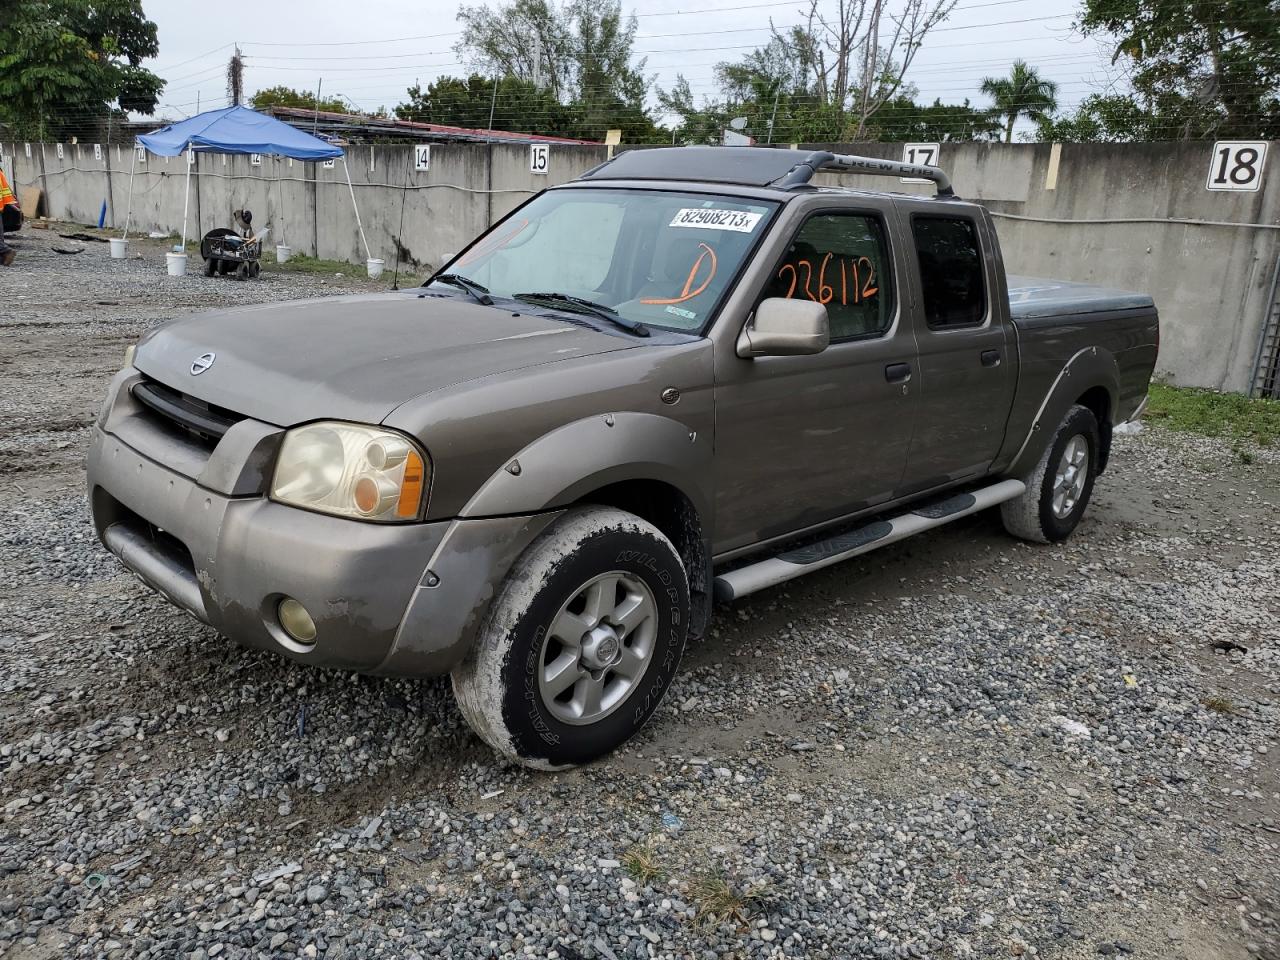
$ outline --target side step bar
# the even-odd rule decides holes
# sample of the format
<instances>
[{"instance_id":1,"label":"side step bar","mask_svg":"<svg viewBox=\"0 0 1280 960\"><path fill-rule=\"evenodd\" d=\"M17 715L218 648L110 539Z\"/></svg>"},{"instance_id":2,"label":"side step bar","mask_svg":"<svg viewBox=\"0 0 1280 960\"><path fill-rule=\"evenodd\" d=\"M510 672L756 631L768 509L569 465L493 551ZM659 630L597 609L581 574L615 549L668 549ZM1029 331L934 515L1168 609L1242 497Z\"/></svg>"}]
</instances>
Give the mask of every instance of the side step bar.
<instances>
[{"instance_id":1,"label":"side step bar","mask_svg":"<svg viewBox=\"0 0 1280 960\"><path fill-rule=\"evenodd\" d=\"M718 576L714 579L714 598L719 601L730 601L890 544L1017 497L1025 491L1025 485L1021 480L1008 479L975 491L955 495L940 501L927 502L900 516L873 522L863 527L841 533L824 540L798 547Z\"/></svg>"}]
</instances>

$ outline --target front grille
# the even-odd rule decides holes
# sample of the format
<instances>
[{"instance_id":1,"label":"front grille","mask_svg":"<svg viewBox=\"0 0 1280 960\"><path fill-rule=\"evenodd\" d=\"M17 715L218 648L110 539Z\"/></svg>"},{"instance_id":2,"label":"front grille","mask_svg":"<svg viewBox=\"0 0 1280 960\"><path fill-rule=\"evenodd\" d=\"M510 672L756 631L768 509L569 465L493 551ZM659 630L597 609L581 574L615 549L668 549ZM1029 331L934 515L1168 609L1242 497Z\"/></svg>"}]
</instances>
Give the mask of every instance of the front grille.
<instances>
[{"instance_id":1,"label":"front grille","mask_svg":"<svg viewBox=\"0 0 1280 960\"><path fill-rule=\"evenodd\" d=\"M235 412L213 405L144 377L131 388L131 395L163 425L212 449L231 427L245 418Z\"/></svg>"}]
</instances>

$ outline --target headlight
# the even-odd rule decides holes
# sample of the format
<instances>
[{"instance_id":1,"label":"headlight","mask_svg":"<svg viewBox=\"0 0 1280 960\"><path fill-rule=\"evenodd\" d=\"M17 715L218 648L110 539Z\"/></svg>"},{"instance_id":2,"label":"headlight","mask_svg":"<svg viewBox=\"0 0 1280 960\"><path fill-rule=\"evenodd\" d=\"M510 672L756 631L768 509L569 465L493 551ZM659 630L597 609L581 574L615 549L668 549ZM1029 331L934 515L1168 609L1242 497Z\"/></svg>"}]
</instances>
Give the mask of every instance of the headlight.
<instances>
[{"instance_id":1,"label":"headlight","mask_svg":"<svg viewBox=\"0 0 1280 960\"><path fill-rule=\"evenodd\" d=\"M126 349L124 363L124 367L127 368L133 366L137 348L137 344L131 344Z\"/></svg>"},{"instance_id":2,"label":"headlight","mask_svg":"<svg viewBox=\"0 0 1280 960\"><path fill-rule=\"evenodd\" d=\"M405 521L420 517L429 486L429 459L408 437L383 429L339 422L320 422L288 430L281 447L271 486L271 497L276 501L331 514L375 521Z\"/></svg>"}]
</instances>

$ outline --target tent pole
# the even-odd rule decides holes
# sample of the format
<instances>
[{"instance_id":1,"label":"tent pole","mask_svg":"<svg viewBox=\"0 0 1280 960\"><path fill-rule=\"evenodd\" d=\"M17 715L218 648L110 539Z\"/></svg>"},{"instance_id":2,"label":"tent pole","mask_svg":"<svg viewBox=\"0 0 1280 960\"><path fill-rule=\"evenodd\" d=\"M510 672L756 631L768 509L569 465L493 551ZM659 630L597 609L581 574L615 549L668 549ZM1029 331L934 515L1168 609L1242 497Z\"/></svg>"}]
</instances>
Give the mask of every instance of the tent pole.
<instances>
[{"instance_id":1,"label":"tent pole","mask_svg":"<svg viewBox=\"0 0 1280 960\"><path fill-rule=\"evenodd\" d=\"M342 158L343 159L344 171L348 185L360 235L368 259L373 259L371 253L365 234L356 202L352 182L350 178L345 153Z\"/></svg>"},{"instance_id":2,"label":"tent pole","mask_svg":"<svg viewBox=\"0 0 1280 960\"><path fill-rule=\"evenodd\" d=\"M193 165L191 156L187 156L185 151L184 156L187 164L186 177L186 187L184 197L184 214L182 234L182 252L185 252L186 237L190 191L191 169ZM187 146L188 153L192 149L190 141Z\"/></svg>"},{"instance_id":3,"label":"tent pole","mask_svg":"<svg viewBox=\"0 0 1280 960\"><path fill-rule=\"evenodd\" d=\"M135 172L136 172L137 146L135 143L133 150L133 157L131 165L130 178L126 214L126 219L123 232L122 239L127 239L128 231L131 220L131 206Z\"/></svg>"}]
</instances>

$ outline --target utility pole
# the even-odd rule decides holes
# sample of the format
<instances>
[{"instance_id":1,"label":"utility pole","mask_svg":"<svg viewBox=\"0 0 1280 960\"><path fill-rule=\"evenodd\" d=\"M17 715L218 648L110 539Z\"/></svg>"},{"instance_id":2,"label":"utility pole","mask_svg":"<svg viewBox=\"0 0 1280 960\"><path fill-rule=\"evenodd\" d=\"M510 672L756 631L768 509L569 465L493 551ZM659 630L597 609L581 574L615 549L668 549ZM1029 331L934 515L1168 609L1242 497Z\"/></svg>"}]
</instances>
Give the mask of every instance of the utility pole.
<instances>
[{"instance_id":1,"label":"utility pole","mask_svg":"<svg viewBox=\"0 0 1280 960\"><path fill-rule=\"evenodd\" d=\"M486 141L490 141L493 128L494 119L496 104L496 98L499 82L499 78L495 75L491 101L491 107L488 126L486 136Z\"/></svg>"},{"instance_id":2,"label":"utility pole","mask_svg":"<svg viewBox=\"0 0 1280 960\"><path fill-rule=\"evenodd\" d=\"M773 106L771 118L768 125L767 144L771 144L773 139L776 116L780 93L781 83L780 81L775 92L775 98Z\"/></svg>"},{"instance_id":3,"label":"utility pole","mask_svg":"<svg viewBox=\"0 0 1280 960\"><path fill-rule=\"evenodd\" d=\"M317 92L313 109L313 128L312 135L315 136L318 124L318 114L319 110L323 78L318 79Z\"/></svg>"}]
</instances>

